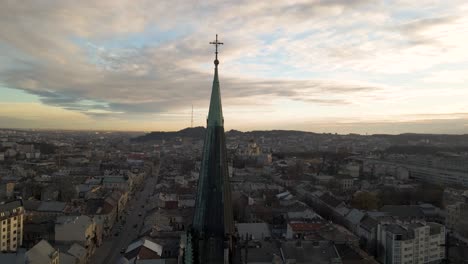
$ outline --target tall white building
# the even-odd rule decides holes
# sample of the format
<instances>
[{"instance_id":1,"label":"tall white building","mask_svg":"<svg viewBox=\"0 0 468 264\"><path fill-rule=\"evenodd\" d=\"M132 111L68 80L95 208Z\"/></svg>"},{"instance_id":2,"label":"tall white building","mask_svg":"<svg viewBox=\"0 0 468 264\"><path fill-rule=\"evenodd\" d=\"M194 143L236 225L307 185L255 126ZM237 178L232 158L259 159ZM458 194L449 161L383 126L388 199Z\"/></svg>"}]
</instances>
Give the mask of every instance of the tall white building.
<instances>
[{"instance_id":1,"label":"tall white building","mask_svg":"<svg viewBox=\"0 0 468 264\"><path fill-rule=\"evenodd\" d=\"M378 245L378 257L383 264L415 264L440 263L445 257L445 227L440 224L430 222L426 223L422 222L407 224L389 224L379 225L377 237Z\"/></svg>"},{"instance_id":2,"label":"tall white building","mask_svg":"<svg viewBox=\"0 0 468 264\"><path fill-rule=\"evenodd\" d=\"M24 209L21 201L15 201L7 203L0 205L0 251L5 252L13 252L17 250L21 246L23 242L23 223Z\"/></svg>"}]
</instances>

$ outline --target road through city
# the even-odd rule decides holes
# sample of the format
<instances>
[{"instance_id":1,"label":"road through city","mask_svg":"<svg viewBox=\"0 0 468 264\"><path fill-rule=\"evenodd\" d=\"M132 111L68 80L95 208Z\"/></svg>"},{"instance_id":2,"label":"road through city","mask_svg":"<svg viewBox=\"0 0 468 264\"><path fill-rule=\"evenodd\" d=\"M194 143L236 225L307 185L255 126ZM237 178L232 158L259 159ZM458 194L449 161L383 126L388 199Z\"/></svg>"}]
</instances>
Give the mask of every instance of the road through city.
<instances>
[{"instance_id":1,"label":"road through city","mask_svg":"<svg viewBox=\"0 0 468 264\"><path fill-rule=\"evenodd\" d=\"M154 170L158 170L154 176L147 177L143 183L140 190L136 190L132 198L127 202L124 219L125 221L123 225L121 221L116 222L114 225L110 236L106 238L101 246L97 248L95 253L90 259L89 263L94 264L115 264L121 256L121 251L126 248L131 242L137 238L143 223L146 211L146 200L152 193L159 177L159 166L155 166Z\"/></svg>"}]
</instances>

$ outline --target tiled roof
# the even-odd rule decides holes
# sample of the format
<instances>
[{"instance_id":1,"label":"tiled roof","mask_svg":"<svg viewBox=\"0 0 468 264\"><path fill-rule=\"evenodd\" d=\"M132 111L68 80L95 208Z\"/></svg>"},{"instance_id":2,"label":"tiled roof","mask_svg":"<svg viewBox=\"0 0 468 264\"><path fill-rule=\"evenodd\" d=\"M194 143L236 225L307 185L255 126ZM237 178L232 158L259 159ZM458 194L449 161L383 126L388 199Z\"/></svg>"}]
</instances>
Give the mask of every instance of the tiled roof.
<instances>
[{"instance_id":1,"label":"tiled roof","mask_svg":"<svg viewBox=\"0 0 468 264\"><path fill-rule=\"evenodd\" d=\"M141 259L157 259L161 258L162 253L162 246L149 240L145 238L143 238L137 241L136 241L129 245L125 254L125 257L129 260L136 258Z\"/></svg>"},{"instance_id":2,"label":"tiled roof","mask_svg":"<svg viewBox=\"0 0 468 264\"><path fill-rule=\"evenodd\" d=\"M8 203L0 204L0 210L1 212L10 211L18 207L22 206L22 202L19 200L15 201L9 202Z\"/></svg>"}]
</instances>

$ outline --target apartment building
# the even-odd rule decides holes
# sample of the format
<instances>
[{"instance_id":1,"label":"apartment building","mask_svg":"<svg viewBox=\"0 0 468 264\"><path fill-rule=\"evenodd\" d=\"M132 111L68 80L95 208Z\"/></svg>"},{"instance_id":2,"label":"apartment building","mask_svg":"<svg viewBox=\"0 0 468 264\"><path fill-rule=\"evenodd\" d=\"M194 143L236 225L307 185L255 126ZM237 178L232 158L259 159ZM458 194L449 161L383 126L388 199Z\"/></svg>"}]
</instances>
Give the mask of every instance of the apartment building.
<instances>
[{"instance_id":1,"label":"apartment building","mask_svg":"<svg viewBox=\"0 0 468 264\"><path fill-rule=\"evenodd\" d=\"M5 252L14 252L22 245L23 241L23 224L24 210L22 202L18 200L2 204L0 204L0 251Z\"/></svg>"},{"instance_id":2,"label":"apartment building","mask_svg":"<svg viewBox=\"0 0 468 264\"><path fill-rule=\"evenodd\" d=\"M395 223L379 225L379 230L377 235L378 247L377 251L378 257L383 264L425 264L440 263L445 257L445 227L441 224L429 222L416 222L418 223L403 224Z\"/></svg>"}]
</instances>

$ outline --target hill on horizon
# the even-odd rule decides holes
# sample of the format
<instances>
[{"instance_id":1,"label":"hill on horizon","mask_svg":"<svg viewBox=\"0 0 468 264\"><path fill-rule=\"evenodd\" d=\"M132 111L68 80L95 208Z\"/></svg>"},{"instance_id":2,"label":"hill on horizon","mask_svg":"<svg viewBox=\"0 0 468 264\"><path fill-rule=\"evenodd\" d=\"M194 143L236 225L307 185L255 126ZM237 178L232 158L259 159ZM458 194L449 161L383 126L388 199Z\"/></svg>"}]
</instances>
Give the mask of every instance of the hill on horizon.
<instances>
[{"instance_id":1,"label":"hill on horizon","mask_svg":"<svg viewBox=\"0 0 468 264\"><path fill-rule=\"evenodd\" d=\"M339 134L325 133L319 133L294 130L256 130L243 132L238 130L230 130L226 132L226 136L244 136L259 137L263 136L268 137L280 137L303 136L307 135L314 136L330 136L347 137L351 136L358 137L372 137L385 139L396 145L404 145L411 141L432 141L445 142L451 144L468 143L468 134L459 135L437 134L429 134L407 133L394 135L386 134L361 135L352 133L343 135ZM143 142L163 140L169 140L176 137L197 139L198 140L203 140L205 133L205 127L199 126L200 127L187 128L177 131L156 131L148 133L144 135L133 138L132 141L137 142Z\"/></svg>"}]
</instances>

